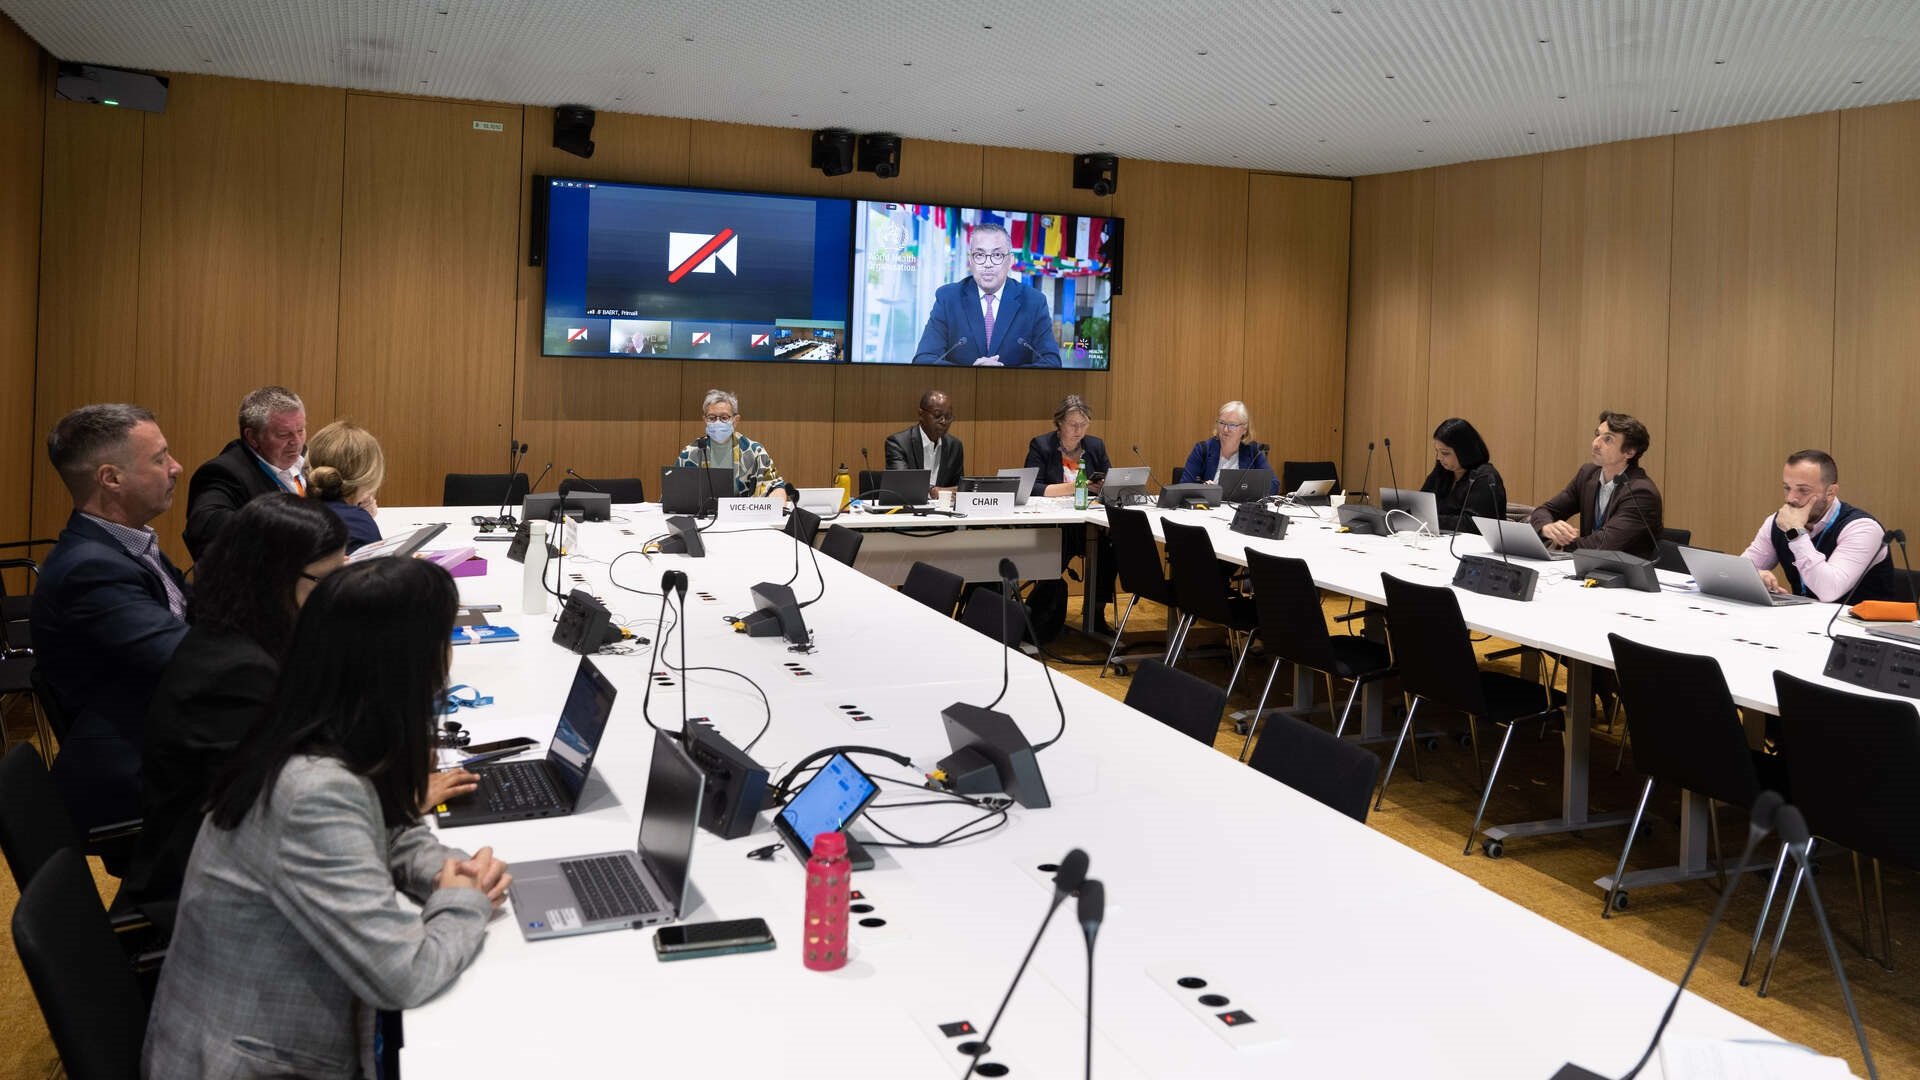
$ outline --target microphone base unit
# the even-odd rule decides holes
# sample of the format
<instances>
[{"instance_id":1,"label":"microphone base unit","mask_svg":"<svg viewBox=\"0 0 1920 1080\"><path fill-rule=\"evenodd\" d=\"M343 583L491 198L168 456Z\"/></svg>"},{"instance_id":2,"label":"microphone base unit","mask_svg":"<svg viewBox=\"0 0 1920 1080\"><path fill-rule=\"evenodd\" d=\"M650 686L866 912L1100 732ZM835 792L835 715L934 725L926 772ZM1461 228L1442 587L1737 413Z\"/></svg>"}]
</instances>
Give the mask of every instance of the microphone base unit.
<instances>
[{"instance_id":1,"label":"microphone base unit","mask_svg":"<svg viewBox=\"0 0 1920 1080\"><path fill-rule=\"evenodd\" d=\"M1551 1076L1551 1080L1612 1080L1609 1078L1568 1062Z\"/></svg>"},{"instance_id":2,"label":"microphone base unit","mask_svg":"<svg viewBox=\"0 0 1920 1080\"><path fill-rule=\"evenodd\" d=\"M562 512L578 520L590 522L605 522L611 519L611 496L603 493L573 491L563 497L557 494L530 494L524 499L522 517L527 520L541 519L555 521Z\"/></svg>"},{"instance_id":3,"label":"microphone base unit","mask_svg":"<svg viewBox=\"0 0 1920 1080\"><path fill-rule=\"evenodd\" d=\"M1158 501L1158 506L1163 509L1177 509L1219 505L1224 489L1218 484L1182 483L1163 486Z\"/></svg>"},{"instance_id":4,"label":"microphone base unit","mask_svg":"<svg viewBox=\"0 0 1920 1080\"><path fill-rule=\"evenodd\" d=\"M724 839L736 839L752 832L759 813L766 803L769 778L767 770L717 732L704 718L690 719L683 735L688 755L705 775L705 789L700 805L700 826Z\"/></svg>"},{"instance_id":5,"label":"microphone base unit","mask_svg":"<svg viewBox=\"0 0 1920 1080\"><path fill-rule=\"evenodd\" d=\"M1386 536L1391 534L1392 530L1383 511L1377 507L1349 502L1336 509L1336 517L1341 527L1353 534Z\"/></svg>"},{"instance_id":6,"label":"microphone base unit","mask_svg":"<svg viewBox=\"0 0 1920 1080\"><path fill-rule=\"evenodd\" d=\"M1452 582L1453 586L1479 594L1524 602L1533 600L1539 572L1532 568L1477 555L1462 556Z\"/></svg>"},{"instance_id":7,"label":"microphone base unit","mask_svg":"<svg viewBox=\"0 0 1920 1080\"><path fill-rule=\"evenodd\" d=\"M791 589L779 583L761 582L751 587L750 593L757 608L737 624L750 637L781 637L790 644L804 646L811 644L811 635L805 623L802 612Z\"/></svg>"},{"instance_id":8,"label":"microphone base unit","mask_svg":"<svg viewBox=\"0 0 1920 1080\"><path fill-rule=\"evenodd\" d=\"M1260 539L1277 540L1284 539L1291 519L1286 515L1257 504L1241 505L1236 511L1230 527L1232 532Z\"/></svg>"},{"instance_id":9,"label":"microphone base unit","mask_svg":"<svg viewBox=\"0 0 1920 1080\"><path fill-rule=\"evenodd\" d=\"M1833 640L1824 672L1826 676L1867 689L1912 698L1920 698L1920 651L1891 641L1851 637L1838 637Z\"/></svg>"},{"instance_id":10,"label":"microphone base unit","mask_svg":"<svg viewBox=\"0 0 1920 1080\"><path fill-rule=\"evenodd\" d=\"M605 646L622 641L621 630L612 624L608 609L584 590L576 588L569 595L553 632L552 641L580 655L592 654Z\"/></svg>"},{"instance_id":11,"label":"microphone base unit","mask_svg":"<svg viewBox=\"0 0 1920 1080\"><path fill-rule=\"evenodd\" d=\"M1658 593L1660 588L1654 564L1648 560L1621 552L1606 550L1580 550L1573 553L1574 578L1592 581L1597 588L1629 588L1645 592Z\"/></svg>"},{"instance_id":12,"label":"microphone base unit","mask_svg":"<svg viewBox=\"0 0 1920 1080\"><path fill-rule=\"evenodd\" d=\"M962 794L983 794L1004 793L1028 809L1048 808L1052 805L1033 748L1016 723L1006 714L959 701L942 710L943 724L953 752L939 762L939 768L946 776L949 789Z\"/></svg>"},{"instance_id":13,"label":"microphone base unit","mask_svg":"<svg viewBox=\"0 0 1920 1080\"><path fill-rule=\"evenodd\" d=\"M698 527L692 518L684 516L674 516L666 518L666 524L672 534L660 541L658 547L661 554L684 554L690 557L705 557L704 543Z\"/></svg>"}]
</instances>

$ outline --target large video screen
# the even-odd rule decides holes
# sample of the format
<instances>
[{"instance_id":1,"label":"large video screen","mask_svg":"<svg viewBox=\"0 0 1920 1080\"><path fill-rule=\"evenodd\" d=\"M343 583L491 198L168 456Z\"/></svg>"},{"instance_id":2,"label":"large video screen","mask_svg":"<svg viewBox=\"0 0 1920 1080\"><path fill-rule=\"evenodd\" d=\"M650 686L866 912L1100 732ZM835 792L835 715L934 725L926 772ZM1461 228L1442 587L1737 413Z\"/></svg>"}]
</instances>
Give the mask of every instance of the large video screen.
<instances>
[{"instance_id":1,"label":"large video screen","mask_svg":"<svg viewBox=\"0 0 1920 1080\"><path fill-rule=\"evenodd\" d=\"M1120 218L871 201L856 203L852 329L848 357L855 363L1110 369L1112 355L1111 318L1113 255L1119 246Z\"/></svg>"},{"instance_id":2,"label":"large video screen","mask_svg":"<svg viewBox=\"0 0 1920 1080\"><path fill-rule=\"evenodd\" d=\"M853 204L849 200L730 192L549 177L543 354L558 356L650 356L687 359L827 362L844 361L849 311Z\"/></svg>"}]
</instances>

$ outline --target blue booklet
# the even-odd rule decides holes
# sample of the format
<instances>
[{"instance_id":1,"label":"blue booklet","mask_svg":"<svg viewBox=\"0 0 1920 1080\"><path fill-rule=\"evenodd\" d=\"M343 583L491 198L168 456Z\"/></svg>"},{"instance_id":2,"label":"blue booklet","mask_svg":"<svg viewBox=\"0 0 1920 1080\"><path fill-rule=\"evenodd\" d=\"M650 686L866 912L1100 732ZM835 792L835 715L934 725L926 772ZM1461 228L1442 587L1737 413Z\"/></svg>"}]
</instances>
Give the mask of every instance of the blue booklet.
<instances>
[{"instance_id":1,"label":"blue booklet","mask_svg":"<svg viewBox=\"0 0 1920 1080\"><path fill-rule=\"evenodd\" d=\"M482 624L483 625L455 626L450 637L453 645L479 643L517 641L519 636L516 631L509 627L500 625Z\"/></svg>"}]
</instances>

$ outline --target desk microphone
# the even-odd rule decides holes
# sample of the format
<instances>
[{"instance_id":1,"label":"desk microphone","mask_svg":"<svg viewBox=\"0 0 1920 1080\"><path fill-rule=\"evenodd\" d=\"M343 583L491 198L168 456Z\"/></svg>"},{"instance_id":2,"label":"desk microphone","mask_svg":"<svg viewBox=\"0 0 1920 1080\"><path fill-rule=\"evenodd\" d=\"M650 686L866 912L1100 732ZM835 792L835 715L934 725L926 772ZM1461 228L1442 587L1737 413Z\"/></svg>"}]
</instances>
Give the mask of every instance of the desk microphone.
<instances>
[{"instance_id":1,"label":"desk microphone","mask_svg":"<svg viewBox=\"0 0 1920 1080\"><path fill-rule=\"evenodd\" d=\"M542 473L537 476L534 482L528 490L529 494L536 490L544 480L552 467L553 462L548 462L544 465Z\"/></svg>"},{"instance_id":2,"label":"desk microphone","mask_svg":"<svg viewBox=\"0 0 1920 1080\"><path fill-rule=\"evenodd\" d=\"M1148 468L1147 478L1150 485L1157 487L1162 486L1153 475L1153 469L1149 462L1145 459L1140 450L1138 444L1132 444L1131 447L1132 452L1140 464Z\"/></svg>"},{"instance_id":3,"label":"desk microphone","mask_svg":"<svg viewBox=\"0 0 1920 1080\"><path fill-rule=\"evenodd\" d=\"M1078 892L1077 915L1087 946L1087 996L1085 1010L1085 1080L1092 1079L1093 1003L1094 975L1093 956L1096 936L1104 917L1105 896L1103 881L1092 879L1084 882Z\"/></svg>"},{"instance_id":4,"label":"desk microphone","mask_svg":"<svg viewBox=\"0 0 1920 1080\"><path fill-rule=\"evenodd\" d=\"M871 464L867 446L860 446L860 452L863 462L863 470L867 472L871 472Z\"/></svg>"},{"instance_id":5,"label":"desk microphone","mask_svg":"<svg viewBox=\"0 0 1920 1080\"><path fill-rule=\"evenodd\" d=\"M1389 464L1390 474L1390 479L1393 487L1398 490L1397 472L1394 468L1394 463L1391 451L1391 439L1383 437L1383 445L1385 449Z\"/></svg>"},{"instance_id":6,"label":"desk microphone","mask_svg":"<svg viewBox=\"0 0 1920 1080\"><path fill-rule=\"evenodd\" d=\"M968 342L968 338L963 336L954 342L935 359L932 363L936 365L944 364L949 356L957 349ZM865 452L863 448L863 456Z\"/></svg>"},{"instance_id":7,"label":"desk microphone","mask_svg":"<svg viewBox=\"0 0 1920 1080\"><path fill-rule=\"evenodd\" d=\"M1029 363L1036 361L1038 357L1037 350L1030 344L1025 337L1017 339L1017 344L1025 348L1029 355Z\"/></svg>"},{"instance_id":8,"label":"desk microphone","mask_svg":"<svg viewBox=\"0 0 1920 1080\"><path fill-rule=\"evenodd\" d=\"M1478 474L1470 473L1466 490L1461 507L1461 514L1457 517L1454 530L1449 537L1448 553L1450 558L1458 558L1454 551L1460 527L1467 522L1473 487L1479 478ZM1443 520L1440 524L1445 525Z\"/></svg>"},{"instance_id":9,"label":"desk microphone","mask_svg":"<svg viewBox=\"0 0 1920 1080\"><path fill-rule=\"evenodd\" d=\"M580 486L597 493L606 493L585 478L580 476L573 468L569 467L565 469L566 476L577 482Z\"/></svg>"},{"instance_id":10,"label":"desk microphone","mask_svg":"<svg viewBox=\"0 0 1920 1080\"><path fill-rule=\"evenodd\" d=\"M1877 557L1870 561L1867 568L1856 581L1843 600L1831 615L1824 631L1825 635L1831 640L1835 639L1832 628L1841 612L1853 606L1857 593L1867 574L1878 561ZM1901 542L1903 557L1905 553L1905 535L1901 529L1883 533L1880 546L1884 548L1896 541ZM1912 578L1909 576L1909 587L1912 588Z\"/></svg>"},{"instance_id":11,"label":"desk microphone","mask_svg":"<svg viewBox=\"0 0 1920 1080\"><path fill-rule=\"evenodd\" d=\"M981 1056L991 1049L990 1040L1047 927L1055 913L1069 895L1081 890L1087 884L1086 877L1090 859L1083 850L1076 848L1069 851L1060 861L1054 875L1055 890L1046 914L986 1032L977 1043L963 1080L972 1076Z\"/></svg>"},{"instance_id":12,"label":"desk microphone","mask_svg":"<svg viewBox=\"0 0 1920 1080\"><path fill-rule=\"evenodd\" d=\"M1359 489L1363 500L1367 494L1371 463L1375 448L1375 443L1369 439L1367 446L1368 453L1363 474L1363 479Z\"/></svg>"},{"instance_id":13,"label":"desk microphone","mask_svg":"<svg viewBox=\"0 0 1920 1080\"><path fill-rule=\"evenodd\" d=\"M516 439L510 439L509 465L503 490L503 499L495 519L501 526L511 529L517 524L516 518L507 512L512 490L512 478L519 473L520 464L530 447L526 444L521 443Z\"/></svg>"},{"instance_id":14,"label":"desk microphone","mask_svg":"<svg viewBox=\"0 0 1920 1080\"><path fill-rule=\"evenodd\" d=\"M1721 920L1754 849L1778 824L1784 840L1787 833L1787 814L1798 816L1775 791L1762 791L1751 808L1748 837L1744 849L1703 933L1647 1048L1639 1060L1620 1080L1634 1080L1651 1058L1711 937ZM1553 1074L1552 1080L1607 1080L1601 1075L1569 1063Z\"/></svg>"},{"instance_id":15,"label":"desk microphone","mask_svg":"<svg viewBox=\"0 0 1920 1080\"><path fill-rule=\"evenodd\" d=\"M1798 867L1799 880L1804 880L1823 941L1841 991L1852 1026L1862 1052L1869 1080L1877 1080L1878 1075L1838 952L1818 894L1812 859L1812 840L1803 816L1797 808L1785 805L1777 815L1777 827L1782 839Z\"/></svg>"}]
</instances>

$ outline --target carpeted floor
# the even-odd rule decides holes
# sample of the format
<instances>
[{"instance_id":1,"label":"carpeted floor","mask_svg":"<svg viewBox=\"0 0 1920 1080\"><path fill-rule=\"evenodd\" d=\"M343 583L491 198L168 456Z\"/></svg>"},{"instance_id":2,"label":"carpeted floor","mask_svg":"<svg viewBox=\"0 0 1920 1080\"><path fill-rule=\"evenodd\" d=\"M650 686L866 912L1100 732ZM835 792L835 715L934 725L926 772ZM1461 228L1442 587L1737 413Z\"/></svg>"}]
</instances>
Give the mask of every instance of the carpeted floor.
<instances>
[{"instance_id":1,"label":"carpeted floor","mask_svg":"<svg viewBox=\"0 0 1920 1080\"><path fill-rule=\"evenodd\" d=\"M1368 820L1375 829L1468 875L1494 891L1659 974L1678 979L1716 899L1711 881L1637 891L1628 910L1604 921L1593 879L1612 871L1624 836L1622 828L1514 842L1501 860L1460 853L1475 803L1472 752L1444 738L1437 751L1421 753L1424 782L1415 782L1404 758L1381 809ZM1694 991L1788 1039L1849 1060L1862 1076L1860 1058L1809 912L1798 911L1767 999L1736 983L1765 884L1747 879L1692 981ZM1908 953L1920 915L1920 876L1890 867L1884 877L1898 967L1891 973L1859 953L1859 914L1847 862L1835 859L1820 880L1881 1077L1920 1076L1920 982L1909 973L1918 960ZM59 1073L57 1060L4 924L0 927L0 1080L40 1080ZM1518 732L1488 809L1489 822L1549 817L1558 803L1559 736ZM1596 734L1592 790L1595 809L1631 809L1639 784L1630 765L1618 776L1609 771L1616 745L1605 732ZM1632 866L1647 867L1674 861L1678 794L1655 791L1652 834L1636 844ZM1060 667L1061 671L1116 698L1124 695L1128 678L1112 675L1100 679L1098 666ZM1163 637L1164 613L1144 603L1129 626L1128 642ZM1064 659L1099 660L1106 648L1069 632L1051 646ZM1232 707L1251 710L1267 666L1256 653ZM1225 661L1201 659L1181 666L1224 684L1228 671ZM1214 747L1237 756L1244 742L1225 718ZM1721 829L1730 845L1744 835L1743 814L1725 809ZM1422 712L1423 725L1460 732L1460 720ZM0 910L11 911L17 894L9 877L0 879ZM8 734L23 736L32 728L26 716L9 716ZM109 899L116 883L95 865L96 878ZM1499 1019L1488 1017L1488 1038L1498 1040ZM1504 644L1487 641L1483 653Z\"/></svg>"}]
</instances>

